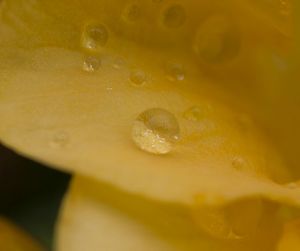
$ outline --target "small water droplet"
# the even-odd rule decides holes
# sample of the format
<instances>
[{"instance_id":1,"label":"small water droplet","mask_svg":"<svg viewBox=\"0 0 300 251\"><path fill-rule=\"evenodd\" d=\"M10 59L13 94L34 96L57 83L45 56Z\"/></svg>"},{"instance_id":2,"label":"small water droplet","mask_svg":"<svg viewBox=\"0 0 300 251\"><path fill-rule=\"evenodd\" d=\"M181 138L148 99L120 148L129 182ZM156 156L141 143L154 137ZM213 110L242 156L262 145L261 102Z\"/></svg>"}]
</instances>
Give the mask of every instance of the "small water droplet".
<instances>
[{"instance_id":1,"label":"small water droplet","mask_svg":"<svg viewBox=\"0 0 300 251\"><path fill-rule=\"evenodd\" d=\"M101 65L101 61L98 57L92 56L88 56L84 59L83 66L83 70L87 72L93 72L97 71L100 67Z\"/></svg>"},{"instance_id":2,"label":"small water droplet","mask_svg":"<svg viewBox=\"0 0 300 251\"><path fill-rule=\"evenodd\" d=\"M212 16L202 23L197 32L195 37L194 44L193 48L196 54L200 59L205 61L209 63L220 63L231 60L237 56L240 50L241 45L240 34L238 31L237 26L232 23L228 18L221 16Z\"/></svg>"},{"instance_id":3,"label":"small water droplet","mask_svg":"<svg viewBox=\"0 0 300 251\"><path fill-rule=\"evenodd\" d=\"M289 1L287 0L281 0L279 1L280 7L280 14L284 15L282 16L286 16L290 15L291 11L291 6Z\"/></svg>"},{"instance_id":4,"label":"small water droplet","mask_svg":"<svg viewBox=\"0 0 300 251\"><path fill-rule=\"evenodd\" d=\"M143 86L146 82L147 78L145 72L140 70L133 70L130 74L130 79L131 83L135 86Z\"/></svg>"},{"instance_id":5,"label":"small water droplet","mask_svg":"<svg viewBox=\"0 0 300 251\"><path fill-rule=\"evenodd\" d=\"M59 148L63 147L68 144L69 140L69 134L64 131L59 131L54 134L50 144L51 144L51 146L55 148Z\"/></svg>"},{"instance_id":6,"label":"small water droplet","mask_svg":"<svg viewBox=\"0 0 300 251\"><path fill-rule=\"evenodd\" d=\"M112 64L113 68L118 70L118 69L122 68L125 64L125 60L123 58L119 57L118 57L114 59Z\"/></svg>"},{"instance_id":7,"label":"small water droplet","mask_svg":"<svg viewBox=\"0 0 300 251\"><path fill-rule=\"evenodd\" d=\"M165 71L166 69L167 78L171 81L181 81L185 79L185 73L183 65L177 63L171 62L167 62Z\"/></svg>"},{"instance_id":8,"label":"small water droplet","mask_svg":"<svg viewBox=\"0 0 300 251\"><path fill-rule=\"evenodd\" d=\"M82 46L87 49L94 51L97 51L105 46L108 40L109 36L109 34L107 28L102 24L90 24L86 26L82 36Z\"/></svg>"},{"instance_id":9,"label":"small water droplet","mask_svg":"<svg viewBox=\"0 0 300 251\"><path fill-rule=\"evenodd\" d=\"M185 10L181 5L177 4L169 6L167 9L164 10L163 15L163 24L168 28L177 28L183 25L186 20L186 14Z\"/></svg>"},{"instance_id":10,"label":"small water droplet","mask_svg":"<svg viewBox=\"0 0 300 251\"><path fill-rule=\"evenodd\" d=\"M292 182L287 184L286 183L286 187L290 189L295 189L300 188L299 184L295 183L296 182Z\"/></svg>"},{"instance_id":11,"label":"small water droplet","mask_svg":"<svg viewBox=\"0 0 300 251\"><path fill-rule=\"evenodd\" d=\"M203 120L203 113L202 109L198 106L194 106L190 108L184 112L184 118L191 121L199 121Z\"/></svg>"},{"instance_id":12,"label":"small water droplet","mask_svg":"<svg viewBox=\"0 0 300 251\"><path fill-rule=\"evenodd\" d=\"M233 168L237 169L238 170L242 170L246 165L246 161L243 157L239 156L237 156L233 158L232 163Z\"/></svg>"},{"instance_id":13,"label":"small water droplet","mask_svg":"<svg viewBox=\"0 0 300 251\"><path fill-rule=\"evenodd\" d=\"M141 9L138 3L130 3L124 10L122 15L122 19L127 22L130 23L134 23L142 16L141 13Z\"/></svg>"},{"instance_id":14,"label":"small water droplet","mask_svg":"<svg viewBox=\"0 0 300 251\"><path fill-rule=\"evenodd\" d=\"M133 125L132 132L132 138L136 145L141 149L147 152L157 154L165 154L169 153L172 149L175 142L179 140L180 134L180 130L178 122L175 116L171 113L163 109L157 108L153 108L143 112L138 116Z\"/></svg>"}]
</instances>

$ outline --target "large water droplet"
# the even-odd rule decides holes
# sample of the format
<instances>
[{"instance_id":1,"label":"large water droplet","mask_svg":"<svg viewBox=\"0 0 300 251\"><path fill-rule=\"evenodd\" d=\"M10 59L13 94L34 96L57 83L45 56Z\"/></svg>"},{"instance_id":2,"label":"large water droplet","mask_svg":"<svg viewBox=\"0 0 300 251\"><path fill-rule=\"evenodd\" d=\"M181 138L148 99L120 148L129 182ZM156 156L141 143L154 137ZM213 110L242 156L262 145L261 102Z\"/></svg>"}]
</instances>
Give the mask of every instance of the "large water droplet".
<instances>
[{"instance_id":1,"label":"large water droplet","mask_svg":"<svg viewBox=\"0 0 300 251\"><path fill-rule=\"evenodd\" d=\"M83 66L83 70L87 72L93 72L97 71L100 67L101 65L101 61L98 57L92 56L88 56L84 59Z\"/></svg>"},{"instance_id":2,"label":"large water droplet","mask_svg":"<svg viewBox=\"0 0 300 251\"><path fill-rule=\"evenodd\" d=\"M169 153L172 149L175 142L179 140L180 134L180 130L178 122L175 116L171 113L163 109L157 108L153 108L143 112L138 116L133 125L132 132L132 136L133 140L138 147L143 150L151 153L158 154L165 154Z\"/></svg>"},{"instance_id":3,"label":"large water droplet","mask_svg":"<svg viewBox=\"0 0 300 251\"><path fill-rule=\"evenodd\" d=\"M232 59L236 57L240 50L241 43L240 38L240 34L236 26L232 21L225 17L221 16L212 16L202 23L197 32L194 42L194 50L197 55L200 59L205 61L209 63L221 63Z\"/></svg>"},{"instance_id":4,"label":"large water droplet","mask_svg":"<svg viewBox=\"0 0 300 251\"><path fill-rule=\"evenodd\" d=\"M147 79L145 72L141 70L133 70L130 74L130 80L134 86L141 86L145 84Z\"/></svg>"},{"instance_id":5,"label":"large water droplet","mask_svg":"<svg viewBox=\"0 0 300 251\"><path fill-rule=\"evenodd\" d=\"M165 67L166 72L167 76L168 79L172 81L181 81L185 79L185 73L183 65L178 63L171 62L167 62L166 66Z\"/></svg>"},{"instance_id":6,"label":"large water droplet","mask_svg":"<svg viewBox=\"0 0 300 251\"><path fill-rule=\"evenodd\" d=\"M82 46L87 49L94 51L97 51L103 48L106 44L108 40L109 36L109 34L107 28L102 24L90 24L86 26L82 36Z\"/></svg>"},{"instance_id":7,"label":"large water droplet","mask_svg":"<svg viewBox=\"0 0 300 251\"><path fill-rule=\"evenodd\" d=\"M185 10L181 5L177 4L173 5L172 5L165 9L163 13L163 19L162 21L164 25L168 28L177 28L183 25L186 19L186 14Z\"/></svg>"}]
</instances>

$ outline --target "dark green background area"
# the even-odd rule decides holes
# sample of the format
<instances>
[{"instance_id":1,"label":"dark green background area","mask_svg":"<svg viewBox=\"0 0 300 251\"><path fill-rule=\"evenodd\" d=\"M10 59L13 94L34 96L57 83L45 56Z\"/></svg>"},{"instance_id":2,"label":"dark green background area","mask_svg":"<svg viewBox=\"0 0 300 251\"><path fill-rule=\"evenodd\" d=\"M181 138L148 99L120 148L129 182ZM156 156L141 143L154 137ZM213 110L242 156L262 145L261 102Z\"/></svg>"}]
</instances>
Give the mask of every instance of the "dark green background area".
<instances>
[{"instance_id":1,"label":"dark green background area","mask_svg":"<svg viewBox=\"0 0 300 251\"><path fill-rule=\"evenodd\" d=\"M64 173L59 172L20 156L4 147L0 145L0 215L4 215L29 232L50 250L53 242L55 223L63 196L68 186L70 176Z\"/></svg>"}]
</instances>

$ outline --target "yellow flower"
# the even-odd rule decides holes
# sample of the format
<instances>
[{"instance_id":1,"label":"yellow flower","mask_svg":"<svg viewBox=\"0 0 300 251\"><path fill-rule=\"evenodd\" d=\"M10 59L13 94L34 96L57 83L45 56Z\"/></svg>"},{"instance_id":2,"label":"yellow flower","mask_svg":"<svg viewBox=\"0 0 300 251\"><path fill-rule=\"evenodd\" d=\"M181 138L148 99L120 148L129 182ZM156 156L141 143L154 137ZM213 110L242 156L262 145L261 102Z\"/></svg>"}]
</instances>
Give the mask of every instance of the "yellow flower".
<instances>
[{"instance_id":1,"label":"yellow flower","mask_svg":"<svg viewBox=\"0 0 300 251\"><path fill-rule=\"evenodd\" d=\"M3 0L0 4L0 56L0 141L18 152L54 167L74 174L74 180L66 197L57 229L57 251L105 250L109 251L162 250L275 250L285 219L279 212L292 210L300 206L300 187L296 182L299 172L297 168L300 117L297 110L299 103L297 79L298 51L293 43L298 38L291 12L297 8L288 1L258 1L252 0L202 1L190 0L186 1L56 0L51 1L21 0Z\"/></svg>"}]
</instances>

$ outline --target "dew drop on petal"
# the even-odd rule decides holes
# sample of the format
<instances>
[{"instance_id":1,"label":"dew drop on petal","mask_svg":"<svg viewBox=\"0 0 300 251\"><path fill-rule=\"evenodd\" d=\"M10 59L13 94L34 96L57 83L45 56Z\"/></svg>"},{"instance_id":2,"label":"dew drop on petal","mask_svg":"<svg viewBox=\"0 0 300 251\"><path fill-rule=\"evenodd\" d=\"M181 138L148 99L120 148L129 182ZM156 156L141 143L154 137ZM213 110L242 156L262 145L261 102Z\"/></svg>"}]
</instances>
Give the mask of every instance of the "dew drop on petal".
<instances>
[{"instance_id":1,"label":"dew drop on petal","mask_svg":"<svg viewBox=\"0 0 300 251\"><path fill-rule=\"evenodd\" d=\"M238 201L227 207L225 211L226 221L230 223L231 229L231 236L235 239L242 239L250 236L254 234L259 226L260 221L262 217L264 204L260 199L250 199Z\"/></svg>"},{"instance_id":2,"label":"dew drop on petal","mask_svg":"<svg viewBox=\"0 0 300 251\"><path fill-rule=\"evenodd\" d=\"M55 148L61 148L67 145L69 141L69 137L68 133L67 133L64 131L59 131L54 134L52 139L51 140L50 145Z\"/></svg>"},{"instance_id":3,"label":"dew drop on petal","mask_svg":"<svg viewBox=\"0 0 300 251\"><path fill-rule=\"evenodd\" d=\"M159 108L152 108L141 113L134 122L132 129L132 138L136 145L141 149L147 152L155 154L165 154L169 153L172 149L174 144L179 140L180 136L180 130L178 122L175 116L171 113L163 109Z\"/></svg>"},{"instance_id":4,"label":"dew drop on petal","mask_svg":"<svg viewBox=\"0 0 300 251\"><path fill-rule=\"evenodd\" d=\"M141 70L133 70L130 74L130 79L131 83L135 86L143 86L146 82L147 78L145 72Z\"/></svg>"},{"instance_id":5,"label":"dew drop on petal","mask_svg":"<svg viewBox=\"0 0 300 251\"><path fill-rule=\"evenodd\" d=\"M246 165L246 161L243 157L239 156L235 156L232 161L232 167L236 169L237 170L242 170Z\"/></svg>"},{"instance_id":6,"label":"dew drop on petal","mask_svg":"<svg viewBox=\"0 0 300 251\"><path fill-rule=\"evenodd\" d=\"M183 116L184 116L185 119L192 121L199 121L203 120L203 113L202 109L198 106L194 106L185 111Z\"/></svg>"},{"instance_id":7,"label":"dew drop on petal","mask_svg":"<svg viewBox=\"0 0 300 251\"><path fill-rule=\"evenodd\" d=\"M259 225L260 220L262 215L263 205L260 200L252 199L254 200L248 200L238 201L221 208L209 207L202 207L196 210L193 215L196 223L202 230L210 235L219 239L230 239L234 240L241 239L251 236L255 233Z\"/></svg>"},{"instance_id":8,"label":"dew drop on petal","mask_svg":"<svg viewBox=\"0 0 300 251\"><path fill-rule=\"evenodd\" d=\"M98 70L99 69L101 65L101 61L98 57L92 56L89 56L85 57L83 64L83 70L87 72L94 72Z\"/></svg>"},{"instance_id":9,"label":"dew drop on petal","mask_svg":"<svg viewBox=\"0 0 300 251\"><path fill-rule=\"evenodd\" d=\"M167 77L170 81L181 81L185 79L185 71L183 65L178 63L171 62L167 62L165 69Z\"/></svg>"},{"instance_id":10,"label":"dew drop on petal","mask_svg":"<svg viewBox=\"0 0 300 251\"><path fill-rule=\"evenodd\" d=\"M90 24L85 27L85 28L82 35L82 46L87 49L93 51L97 51L102 48L106 45L109 37L109 34L107 28L102 24Z\"/></svg>"},{"instance_id":11,"label":"dew drop on petal","mask_svg":"<svg viewBox=\"0 0 300 251\"><path fill-rule=\"evenodd\" d=\"M125 60L123 58L119 57L118 57L114 59L112 63L112 67L117 70L121 68L125 65Z\"/></svg>"},{"instance_id":12,"label":"dew drop on petal","mask_svg":"<svg viewBox=\"0 0 300 251\"><path fill-rule=\"evenodd\" d=\"M296 182L293 182L289 183L285 186L290 189L295 189L300 188L300 184L297 184Z\"/></svg>"},{"instance_id":13,"label":"dew drop on petal","mask_svg":"<svg viewBox=\"0 0 300 251\"><path fill-rule=\"evenodd\" d=\"M170 28L177 28L181 26L185 23L186 19L186 14L185 10L181 5L177 4L173 5L172 5L165 9L163 13L162 21L165 27Z\"/></svg>"},{"instance_id":14,"label":"dew drop on petal","mask_svg":"<svg viewBox=\"0 0 300 251\"><path fill-rule=\"evenodd\" d=\"M134 2L135 3L130 3L124 10L122 16L122 18L125 22L130 23L134 23L138 21L142 15L141 10L141 9L138 3Z\"/></svg>"},{"instance_id":15,"label":"dew drop on petal","mask_svg":"<svg viewBox=\"0 0 300 251\"><path fill-rule=\"evenodd\" d=\"M225 17L221 16L211 16L202 23L199 27L197 31L195 36L193 48L195 53L199 59L208 63L222 63L230 60L236 57L239 53L241 45L240 34L236 26L232 21Z\"/></svg>"},{"instance_id":16,"label":"dew drop on petal","mask_svg":"<svg viewBox=\"0 0 300 251\"><path fill-rule=\"evenodd\" d=\"M287 16L291 14L291 5L289 0L279 0L280 8L280 14L284 15L282 16Z\"/></svg>"}]
</instances>

